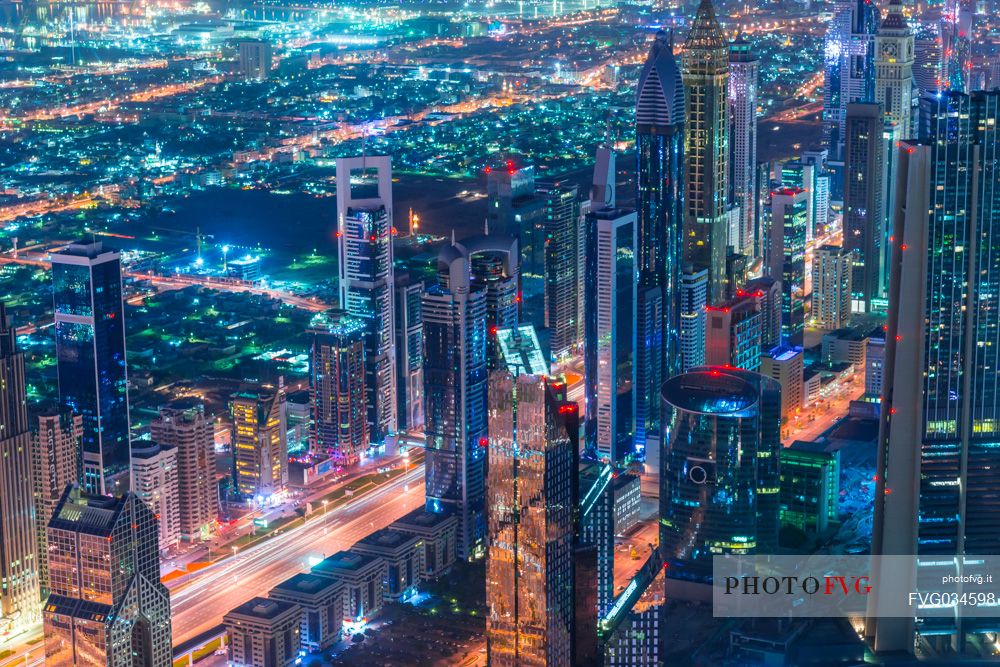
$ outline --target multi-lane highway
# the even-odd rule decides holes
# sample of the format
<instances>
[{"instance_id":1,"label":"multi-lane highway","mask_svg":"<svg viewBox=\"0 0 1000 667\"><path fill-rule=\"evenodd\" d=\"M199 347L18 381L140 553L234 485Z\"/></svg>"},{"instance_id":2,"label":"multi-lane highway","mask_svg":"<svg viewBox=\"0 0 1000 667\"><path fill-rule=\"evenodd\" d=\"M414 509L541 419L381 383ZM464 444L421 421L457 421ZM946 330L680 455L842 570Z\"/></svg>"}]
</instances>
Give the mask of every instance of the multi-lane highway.
<instances>
[{"instance_id":1,"label":"multi-lane highway","mask_svg":"<svg viewBox=\"0 0 1000 667\"><path fill-rule=\"evenodd\" d=\"M311 559L320 558L348 548L364 536L388 525L424 503L424 470L421 464L410 471L351 502L323 514L319 512L302 526L277 535L204 569L170 582L173 630L173 642L175 646L221 623L224 613L255 596L265 596L272 587L296 573L308 569ZM45 661L42 643L26 644L41 638L40 628L19 638L20 646L8 646L14 653L0 660L0 667L33 667Z\"/></svg>"},{"instance_id":2,"label":"multi-lane highway","mask_svg":"<svg viewBox=\"0 0 1000 667\"><path fill-rule=\"evenodd\" d=\"M216 564L170 583L173 626L173 644L177 645L219 624L227 611L253 597L266 595L270 588L296 573L308 569L310 559L320 558L347 548L369 533L386 526L424 503L423 466L418 466L403 475L354 501L323 514L319 513L302 526L282 533Z\"/></svg>"}]
</instances>

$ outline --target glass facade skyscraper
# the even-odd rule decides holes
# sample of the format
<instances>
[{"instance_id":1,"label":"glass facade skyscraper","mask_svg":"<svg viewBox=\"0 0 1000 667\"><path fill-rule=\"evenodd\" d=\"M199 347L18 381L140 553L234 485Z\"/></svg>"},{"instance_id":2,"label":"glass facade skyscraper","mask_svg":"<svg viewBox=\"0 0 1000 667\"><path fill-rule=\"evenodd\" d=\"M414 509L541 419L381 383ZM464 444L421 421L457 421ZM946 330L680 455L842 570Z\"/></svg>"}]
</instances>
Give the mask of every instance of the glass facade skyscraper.
<instances>
[{"instance_id":1,"label":"glass facade skyscraper","mask_svg":"<svg viewBox=\"0 0 1000 667\"><path fill-rule=\"evenodd\" d=\"M831 157L837 160L842 159L845 140L845 129L848 103L874 101L875 67L874 37L879 27L879 11L875 3L868 0L848 0L837 3L833 19L829 26L824 48L824 115Z\"/></svg>"},{"instance_id":2,"label":"glass facade skyscraper","mask_svg":"<svg viewBox=\"0 0 1000 667\"><path fill-rule=\"evenodd\" d=\"M701 0L686 41L682 61L685 113L684 175L684 261L696 270L708 270L707 302L710 306L724 300L726 256L728 239L727 206L728 202L729 116L728 100L729 68L729 46L715 13L711 0Z\"/></svg>"},{"instance_id":3,"label":"glass facade skyscraper","mask_svg":"<svg viewBox=\"0 0 1000 667\"><path fill-rule=\"evenodd\" d=\"M918 554L936 562L919 570L954 574L955 555L997 554L1000 543L996 529L1000 516L995 500L1000 494L1000 450L996 447L1000 434L1000 392L997 296L1000 292L1000 91L966 94L951 92L921 99L920 141L904 142L900 148L885 353L873 541L873 554ZM938 644L937 649L962 652L970 635L995 631L995 619L953 617L928 619L871 619L867 628L877 650L914 650L914 630Z\"/></svg>"},{"instance_id":4,"label":"glass facade skyscraper","mask_svg":"<svg viewBox=\"0 0 1000 667\"><path fill-rule=\"evenodd\" d=\"M713 555L774 553L777 546L779 511L778 453L780 449L781 389L776 381L753 372L725 367L700 367L664 382L661 392L665 438L660 472L660 550L668 568L667 578L699 583L711 583Z\"/></svg>"},{"instance_id":5,"label":"glass facade skyscraper","mask_svg":"<svg viewBox=\"0 0 1000 667\"><path fill-rule=\"evenodd\" d=\"M82 441L83 486L88 492L100 494L117 494L129 488L130 452L129 409L120 254L98 242L71 243L64 251L51 254L57 367L60 401L64 410L81 415L83 420Z\"/></svg>"},{"instance_id":6,"label":"glass facade skyscraper","mask_svg":"<svg viewBox=\"0 0 1000 667\"><path fill-rule=\"evenodd\" d=\"M365 319L367 323L365 364L367 404L370 442L378 446L397 430L395 315L395 293L393 255L393 211L391 162L388 156L343 158L337 160L337 191L340 306L352 315ZM376 193L363 192L366 184L359 182L359 192L354 192L352 178L356 173L363 181L372 170L375 174Z\"/></svg>"},{"instance_id":7,"label":"glass facade skyscraper","mask_svg":"<svg viewBox=\"0 0 1000 667\"><path fill-rule=\"evenodd\" d=\"M852 312L869 312L872 308L872 301L881 297L884 286L882 265L885 215L885 161L887 156L883 131L884 125L881 105L872 103L847 105L846 118L843 237L843 244L852 254Z\"/></svg>"},{"instance_id":8,"label":"glass facade skyscraper","mask_svg":"<svg viewBox=\"0 0 1000 667\"><path fill-rule=\"evenodd\" d=\"M485 531L484 501L487 430L486 294L484 290L471 288L468 252L462 245L454 244L443 248L438 260L440 283L425 290L422 303L425 346L424 387L426 452L425 467L426 508L433 513L452 508L458 513L457 550L460 557L470 559L482 548Z\"/></svg>"},{"instance_id":9,"label":"glass facade skyscraper","mask_svg":"<svg viewBox=\"0 0 1000 667\"><path fill-rule=\"evenodd\" d=\"M639 78L636 106L637 186L636 264L638 273L636 337L636 395L635 438L638 447L645 447L647 434L659 433L658 387L664 379L678 373L681 365L680 334L681 322L680 272L682 251L683 208L684 91L679 68L673 54L673 40L661 30L655 38Z\"/></svg>"},{"instance_id":10,"label":"glass facade skyscraper","mask_svg":"<svg viewBox=\"0 0 1000 667\"><path fill-rule=\"evenodd\" d=\"M166 666L172 664L172 634L169 592L160 580L156 515L135 495L129 492L117 498L87 494L72 485L66 489L48 525L47 537L51 592L43 606L45 662L51 665L102 665L135 667Z\"/></svg>"},{"instance_id":11,"label":"glass facade skyscraper","mask_svg":"<svg viewBox=\"0 0 1000 667\"><path fill-rule=\"evenodd\" d=\"M574 557L578 472L578 405L565 399L565 385L539 375L525 373L516 376L504 368L492 372L489 385L489 482L487 486L489 538L486 573L488 658L490 665L514 667L525 665L568 667L573 664L574 636Z\"/></svg>"}]
</instances>

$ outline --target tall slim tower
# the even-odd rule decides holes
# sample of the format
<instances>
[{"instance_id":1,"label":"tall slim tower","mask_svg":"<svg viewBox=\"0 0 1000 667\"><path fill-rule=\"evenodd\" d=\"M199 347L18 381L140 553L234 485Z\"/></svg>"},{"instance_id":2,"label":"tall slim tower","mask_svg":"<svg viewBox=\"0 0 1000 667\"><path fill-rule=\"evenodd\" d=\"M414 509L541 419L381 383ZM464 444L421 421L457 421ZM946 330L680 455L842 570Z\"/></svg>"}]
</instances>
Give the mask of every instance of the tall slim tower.
<instances>
[{"instance_id":1,"label":"tall slim tower","mask_svg":"<svg viewBox=\"0 0 1000 667\"><path fill-rule=\"evenodd\" d=\"M881 105L873 103L849 104L847 109L845 149L843 244L852 254L852 312L871 312L873 299L879 298L883 292L882 247L885 236L884 229L885 190L884 186L886 153Z\"/></svg>"},{"instance_id":2,"label":"tall slim tower","mask_svg":"<svg viewBox=\"0 0 1000 667\"><path fill-rule=\"evenodd\" d=\"M874 102L875 86L875 51L874 38L879 26L878 8L872 0L847 0L838 4L829 27L825 45L824 94L824 118L827 122L827 127L831 157L836 160L843 159L847 105L856 102Z\"/></svg>"},{"instance_id":3,"label":"tall slim tower","mask_svg":"<svg viewBox=\"0 0 1000 667\"><path fill-rule=\"evenodd\" d=\"M872 554L929 556L936 564L921 563L920 573L955 574L955 566L942 568L940 563L957 563L955 555L996 554L996 525L1000 515L994 502L1000 490L997 474L1000 458L995 445L1000 435L996 398L999 394L996 296L1000 286L1000 90L969 95L953 92L921 99L921 142L905 142L900 148L885 356ZM975 618L923 618L918 628L942 649L963 652L969 634L986 631ZM867 630L877 651L914 651L914 618L871 618Z\"/></svg>"},{"instance_id":4,"label":"tall slim tower","mask_svg":"<svg viewBox=\"0 0 1000 667\"><path fill-rule=\"evenodd\" d=\"M83 417L82 446L83 487L89 492L100 494L120 493L129 488L130 451L129 412L120 253L103 247L103 243L80 241L51 256L52 265L57 369L61 406L66 411Z\"/></svg>"},{"instance_id":5,"label":"tall slim tower","mask_svg":"<svg viewBox=\"0 0 1000 667\"><path fill-rule=\"evenodd\" d=\"M751 259L754 255L755 204L757 169L757 106L759 62L748 41L741 39L731 43L729 54L730 76L729 84L730 134L729 186L731 202L739 206L738 243L734 244L736 251Z\"/></svg>"},{"instance_id":6,"label":"tall slim tower","mask_svg":"<svg viewBox=\"0 0 1000 667\"><path fill-rule=\"evenodd\" d=\"M66 489L48 525L48 551L51 591L43 610L46 665L111 665L129 667L166 666L172 663L172 634L169 593L160 581L156 516L132 492L116 498L87 494L72 485Z\"/></svg>"},{"instance_id":7,"label":"tall slim tower","mask_svg":"<svg viewBox=\"0 0 1000 667\"><path fill-rule=\"evenodd\" d=\"M639 79L636 107L637 172L638 198L636 236L636 262L638 271L636 353L636 437L638 445L644 446L647 434L659 433L658 387L662 380L680 371L680 270L682 251L683 210L681 205L683 193L684 91L679 68L674 57L672 37L661 31L656 36Z\"/></svg>"},{"instance_id":8,"label":"tall slim tower","mask_svg":"<svg viewBox=\"0 0 1000 667\"><path fill-rule=\"evenodd\" d=\"M343 158L337 159L337 185L340 306L349 313L367 320L365 378L370 441L374 444L382 444L386 437L397 430L397 383L395 356L393 238L392 181L391 164L389 156ZM375 172L377 192L362 192L366 184L360 184L356 197L351 177L357 173L363 180L371 170Z\"/></svg>"},{"instance_id":9,"label":"tall slim tower","mask_svg":"<svg viewBox=\"0 0 1000 667\"><path fill-rule=\"evenodd\" d=\"M12 633L25 628L39 619L39 559L36 542L34 520L35 511L30 458L31 446L26 397L24 356L16 347L16 331L7 317L5 305L0 302L0 584L0 633Z\"/></svg>"},{"instance_id":10,"label":"tall slim tower","mask_svg":"<svg viewBox=\"0 0 1000 667\"><path fill-rule=\"evenodd\" d=\"M698 270L707 269L709 274L707 298L709 304L718 303L724 299L726 255L728 236L727 222L729 129L728 114L729 53L728 44L717 20L711 0L701 0L686 42L682 62L682 75L685 94L684 199L684 260Z\"/></svg>"},{"instance_id":11,"label":"tall slim tower","mask_svg":"<svg viewBox=\"0 0 1000 667\"><path fill-rule=\"evenodd\" d=\"M516 667L524 665L567 667L573 664L574 632L574 554L578 467L577 434L579 429L577 405L565 400L565 385L531 371L517 375L506 369L497 369L491 374L489 392L490 437L489 454L489 548L487 558L487 642L490 665Z\"/></svg>"},{"instance_id":12,"label":"tall slim tower","mask_svg":"<svg viewBox=\"0 0 1000 667\"><path fill-rule=\"evenodd\" d=\"M580 315L577 311L579 304L578 291L580 284L578 273L579 265L577 253L579 237L584 232L580 222L580 205L577 185L562 183L538 183L538 191L545 201L544 232L544 273L545 279L544 312L544 324L547 331L548 346L552 359L564 359L577 349L580 342L578 336Z\"/></svg>"},{"instance_id":13,"label":"tall slim tower","mask_svg":"<svg viewBox=\"0 0 1000 667\"><path fill-rule=\"evenodd\" d=\"M352 465L358 462L368 448L369 434L365 408L365 349L366 321L342 311L318 315L311 324L312 346L310 375L313 407L313 449L323 454L328 454L341 465Z\"/></svg>"},{"instance_id":14,"label":"tall slim tower","mask_svg":"<svg viewBox=\"0 0 1000 667\"><path fill-rule=\"evenodd\" d=\"M634 453L636 314L635 248L636 244L636 213L630 210L606 207L592 212L587 222L587 249L585 353L586 448L592 456L618 463Z\"/></svg>"},{"instance_id":15,"label":"tall slim tower","mask_svg":"<svg viewBox=\"0 0 1000 667\"><path fill-rule=\"evenodd\" d=\"M425 477L427 510L438 513L452 507L458 514L457 551L460 557L470 559L481 549L485 535L484 497L487 430L486 291L471 288L468 251L459 244L445 246L438 258L440 284L427 288L422 301L425 347L424 385L426 450Z\"/></svg>"}]
</instances>

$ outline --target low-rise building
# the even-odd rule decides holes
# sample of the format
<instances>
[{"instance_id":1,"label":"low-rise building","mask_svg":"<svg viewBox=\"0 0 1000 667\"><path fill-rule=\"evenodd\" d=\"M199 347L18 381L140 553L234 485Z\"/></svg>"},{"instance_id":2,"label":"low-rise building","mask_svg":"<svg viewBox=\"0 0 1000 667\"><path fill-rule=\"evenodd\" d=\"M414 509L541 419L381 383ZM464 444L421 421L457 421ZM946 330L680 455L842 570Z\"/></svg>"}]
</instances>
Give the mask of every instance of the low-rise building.
<instances>
[{"instance_id":1,"label":"low-rise building","mask_svg":"<svg viewBox=\"0 0 1000 667\"><path fill-rule=\"evenodd\" d=\"M781 346L771 350L761 358L761 364L760 373L765 376L777 380L781 387L781 414L782 420L786 420L790 415L802 408L805 403L803 353L802 348Z\"/></svg>"},{"instance_id":2,"label":"low-rise building","mask_svg":"<svg viewBox=\"0 0 1000 667\"><path fill-rule=\"evenodd\" d=\"M792 526L811 536L822 536L831 524L838 521L840 460L839 451L829 451L826 443L795 441L791 447L782 448L780 452L780 486L781 526Z\"/></svg>"},{"instance_id":3,"label":"low-rise building","mask_svg":"<svg viewBox=\"0 0 1000 667\"><path fill-rule=\"evenodd\" d=\"M232 610L224 616L223 622L227 630L229 649L229 663L245 667L291 667L297 661L300 644L300 619L303 612L298 605L274 599L255 597Z\"/></svg>"},{"instance_id":4,"label":"low-rise building","mask_svg":"<svg viewBox=\"0 0 1000 667\"><path fill-rule=\"evenodd\" d=\"M343 597L344 586L341 581L309 573L298 573L271 589L268 595L270 599L298 605L302 610L300 624L300 640L303 647L311 651L322 650L338 642L342 637L343 613L344 604Z\"/></svg>"},{"instance_id":5,"label":"low-rise building","mask_svg":"<svg viewBox=\"0 0 1000 667\"><path fill-rule=\"evenodd\" d=\"M425 578L436 578L450 571L456 557L456 541L457 517L450 512L440 513L432 513L420 508L407 514L390 526L395 530L420 537L423 541Z\"/></svg>"},{"instance_id":6,"label":"low-rise building","mask_svg":"<svg viewBox=\"0 0 1000 667\"><path fill-rule=\"evenodd\" d=\"M614 507L613 511L615 535L624 535L628 533L639 523L640 517L641 493L641 482L639 476L629 473L617 475L613 481Z\"/></svg>"},{"instance_id":7,"label":"low-rise building","mask_svg":"<svg viewBox=\"0 0 1000 667\"><path fill-rule=\"evenodd\" d=\"M360 540L351 548L353 552L381 557L385 564L383 586L383 594L386 601L400 601L424 576L423 561L424 557L423 542L420 537L390 528L385 528L368 535Z\"/></svg>"},{"instance_id":8,"label":"low-rise building","mask_svg":"<svg viewBox=\"0 0 1000 667\"><path fill-rule=\"evenodd\" d=\"M381 557L351 550L338 552L327 558L312 568L312 572L317 575L337 580L343 584L344 620L350 623L359 623L372 618L381 610L384 596L383 591L386 563Z\"/></svg>"}]
</instances>

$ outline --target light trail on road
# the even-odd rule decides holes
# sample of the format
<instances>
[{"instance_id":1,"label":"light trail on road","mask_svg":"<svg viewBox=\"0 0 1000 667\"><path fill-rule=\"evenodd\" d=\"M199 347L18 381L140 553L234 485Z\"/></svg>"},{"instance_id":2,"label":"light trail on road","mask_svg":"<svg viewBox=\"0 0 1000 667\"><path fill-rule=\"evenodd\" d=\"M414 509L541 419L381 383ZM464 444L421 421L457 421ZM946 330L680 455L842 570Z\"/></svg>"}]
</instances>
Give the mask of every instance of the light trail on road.
<instances>
[{"instance_id":1,"label":"light trail on road","mask_svg":"<svg viewBox=\"0 0 1000 667\"><path fill-rule=\"evenodd\" d=\"M174 646L178 645L219 624L227 611L255 596L265 596L270 589L294 574L307 570L309 557L325 557L351 546L363 537L390 524L424 503L423 466L417 467L354 501L308 520L306 524L273 537L206 568L170 582Z\"/></svg>"}]
</instances>

